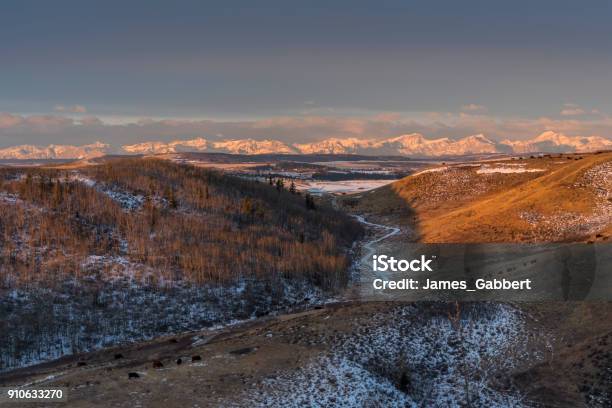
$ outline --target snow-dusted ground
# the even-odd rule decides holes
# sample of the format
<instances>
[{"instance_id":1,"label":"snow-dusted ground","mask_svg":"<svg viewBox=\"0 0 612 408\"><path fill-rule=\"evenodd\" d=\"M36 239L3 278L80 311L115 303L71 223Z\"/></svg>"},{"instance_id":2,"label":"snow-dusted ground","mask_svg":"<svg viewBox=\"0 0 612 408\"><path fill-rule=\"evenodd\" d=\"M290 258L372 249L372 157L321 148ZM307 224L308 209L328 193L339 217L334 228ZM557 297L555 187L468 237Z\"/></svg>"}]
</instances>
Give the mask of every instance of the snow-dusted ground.
<instances>
[{"instance_id":1,"label":"snow-dusted ground","mask_svg":"<svg viewBox=\"0 0 612 408\"><path fill-rule=\"evenodd\" d=\"M0 371L31 365L79 352L84 352L128 342L144 340L166 334L176 333L243 320L329 301L330 297L311 282L304 280L284 280L269 282L246 279L229 286L199 286L180 281L165 281L153 270L145 265L130 261L126 256L128 252L127 243L118 236L123 251L112 256L94 255L78 260L81 272L79 278L57 283L53 289L31 286L24 290L1 289L14 287L13 273L0 274L0 318L3 334L0 338ZM144 197L132 194L89 178L78 172L73 172L63 181L81 183L102 193L119 203L125 211L136 211L143 205ZM21 201L16 195L1 193L0 202L13 204ZM47 248L35 248L41 252Z\"/></svg>"},{"instance_id":2,"label":"snow-dusted ground","mask_svg":"<svg viewBox=\"0 0 612 408\"><path fill-rule=\"evenodd\" d=\"M418 176L418 175L430 173L435 172L442 172L448 169L450 167L446 166L441 166L439 167L429 168L412 174L412 176Z\"/></svg>"},{"instance_id":3,"label":"snow-dusted ground","mask_svg":"<svg viewBox=\"0 0 612 408\"><path fill-rule=\"evenodd\" d=\"M494 174L499 173L503 174L524 173L534 173L547 171L546 169L532 168L526 168L526 163L500 163L496 165L473 163L475 164L465 164L451 166L443 166L426 169L413 174L415 176L430 173L444 172L450 169L462 169L466 168L477 167L476 174Z\"/></svg>"},{"instance_id":4,"label":"snow-dusted ground","mask_svg":"<svg viewBox=\"0 0 612 408\"><path fill-rule=\"evenodd\" d=\"M517 166L513 167L508 167L508 165L492 167L485 165L476 171L477 174L489 174L500 173L504 174L521 173L531 173L542 172L546 171L545 169L533 168L528 169L524 167Z\"/></svg>"},{"instance_id":5,"label":"snow-dusted ground","mask_svg":"<svg viewBox=\"0 0 612 408\"><path fill-rule=\"evenodd\" d=\"M0 192L0 201L10 204L16 204L22 202L22 201L17 195L4 192Z\"/></svg>"},{"instance_id":6,"label":"snow-dusted ground","mask_svg":"<svg viewBox=\"0 0 612 408\"><path fill-rule=\"evenodd\" d=\"M512 387L508 374L513 368L523 364L534 364L544 359L543 347L530 347L534 341L547 345L546 335L527 333L524 315L507 304L481 304L464 305L462 313L454 320L447 310L433 310L429 304L402 306L351 323L354 328L347 334L323 331L318 338L303 338L298 341L329 346L328 352L310 361L300 370L279 373L248 389L242 397L250 406L319 407L396 407L439 406L458 407L467 405L493 407L528 407L527 399ZM277 292L271 292L254 281L244 281L227 288L198 288L176 282L163 282L161 291L136 280L135 266L124 258L91 256L83 262L83 269L95 271L109 265L116 268L106 283L93 289L68 281L61 292L45 290L22 292L14 290L0 297L0 308L11 335L3 339L0 371L56 358L68 354L220 324L227 324L236 319L247 319L293 306L325 301L325 296L306 283L284 283ZM373 245L399 232L396 228L369 223L372 228L385 229L385 234L369 242ZM24 319L31 319L38 332L31 333L21 324ZM137 276L146 281L147 273ZM450 306L437 304L438 309Z\"/></svg>"},{"instance_id":7,"label":"snow-dusted ground","mask_svg":"<svg viewBox=\"0 0 612 408\"><path fill-rule=\"evenodd\" d=\"M165 287L159 288L133 279L128 272L121 276L121 262L128 270L131 264L124 259L119 259L112 265L115 269L108 279L101 281L99 276L85 276L81 282L67 282L58 290L40 289L0 291L0 316L6 330L0 338L0 372L31 365L50 360L69 354L94 350L123 343L149 339L166 334L177 333L230 323L236 320L244 320L298 306L306 306L324 301L325 295L313 285L306 282L284 281L272 289L264 283L253 280L245 280L229 287L199 287L180 282L166 283ZM98 263L111 261L90 257L85 267ZM145 274L141 277L145 282L149 276Z\"/></svg>"},{"instance_id":8,"label":"snow-dusted ground","mask_svg":"<svg viewBox=\"0 0 612 408\"><path fill-rule=\"evenodd\" d=\"M329 344L330 350L327 354L313 360L300 370L281 373L264 381L245 393L242 400L249 401L249 406L318 407L383 407L428 406L461 407L470 405L476 407L520 407L529 405L526 397L513 388L510 379L511 370L520 365L541 362L545 357L542 351L534 352L532 346L535 341L546 350L548 343L547 335L527 332L524 315L507 304L464 304L461 316L455 319L444 313L444 309L453 306L438 304L439 310L433 311L422 304L395 307L392 311L378 314L362 322L353 322L353 332L347 335L324 334L314 343Z\"/></svg>"},{"instance_id":9,"label":"snow-dusted ground","mask_svg":"<svg viewBox=\"0 0 612 408\"><path fill-rule=\"evenodd\" d=\"M142 207L145 199L142 195L135 195L125 191L111 188L100 183L77 172L74 172L69 180L81 182L89 187L97 189L100 192L106 195L120 205L124 209L129 211L136 210Z\"/></svg>"},{"instance_id":10,"label":"snow-dusted ground","mask_svg":"<svg viewBox=\"0 0 612 408\"><path fill-rule=\"evenodd\" d=\"M301 333L298 342L310 346L318 344L328 346L328 350L298 370L282 372L256 384L239 397L239 401L248 401L248 406L261 407L277 406L290 407L403 407L439 406L450 407L523 407L530 406L526 396L513 387L510 374L515 367L536 364L544 360L546 351L551 349L550 340L546 333L528 332L525 316L511 305L496 303L480 303L462 304L459 310L453 308L453 304L418 303L406 306L401 305L389 311L352 322L352 332L340 335L331 330L314 339ZM358 220L371 228L385 231L364 244L364 258L355 261L358 269L360 263L367 263L376 244L399 233L399 228L371 223L359 215Z\"/></svg>"},{"instance_id":11,"label":"snow-dusted ground","mask_svg":"<svg viewBox=\"0 0 612 408\"><path fill-rule=\"evenodd\" d=\"M591 168L578 178L575 184L567 188L585 188L594 190L594 205L590 214L566 212L561 212L551 215L544 215L534 211L524 211L519 216L537 230L541 240L552 239L558 239L563 237L586 236L596 233L612 222L612 162L606 162Z\"/></svg>"},{"instance_id":12,"label":"snow-dusted ground","mask_svg":"<svg viewBox=\"0 0 612 408\"><path fill-rule=\"evenodd\" d=\"M390 380L369 371L359 364L344 357L335 356L321 358L307 365L302 370L267 381L262 386L247 397L252 407L322 407L395 407L400 408L417 406L414 400L397 388Z\"/></svg>"}]
</instances>

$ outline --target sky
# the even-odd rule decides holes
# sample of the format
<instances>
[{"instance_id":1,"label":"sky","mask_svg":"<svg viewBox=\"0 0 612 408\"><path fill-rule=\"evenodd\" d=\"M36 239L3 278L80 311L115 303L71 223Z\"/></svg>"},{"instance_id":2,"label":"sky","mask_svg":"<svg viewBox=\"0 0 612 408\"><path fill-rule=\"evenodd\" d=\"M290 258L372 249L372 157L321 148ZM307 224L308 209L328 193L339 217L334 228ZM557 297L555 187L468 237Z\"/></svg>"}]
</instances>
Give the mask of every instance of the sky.
<instances>
[{"instance_id":1,"label":"sky","mask_svg":"<svg viewBox=\"0 0 612 408\"><path fill-rule=\"evenodd\" d=\"M305 142L330 137L386 137L419 131L428 137L462 137L480 132L494 139L526 139L548 129L575 135L612 136L612 1L439 1L254 1L54 1L4 0L0 14L0 145L65 143L82 144L100 140L114 144L181 137L274 138L290 142Z\"/></svg>"}]
</instances>

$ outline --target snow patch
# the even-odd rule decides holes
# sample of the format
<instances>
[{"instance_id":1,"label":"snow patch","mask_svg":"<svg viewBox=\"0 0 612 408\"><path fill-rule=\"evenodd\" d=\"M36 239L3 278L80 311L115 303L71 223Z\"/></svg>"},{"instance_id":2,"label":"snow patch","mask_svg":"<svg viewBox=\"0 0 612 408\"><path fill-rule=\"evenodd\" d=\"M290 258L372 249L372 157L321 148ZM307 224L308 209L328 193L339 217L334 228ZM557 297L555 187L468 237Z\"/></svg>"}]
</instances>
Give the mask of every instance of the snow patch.
<instances>
[{"instance_id":1,"label":"snow patch","mask_svg":"<svg viewBox=\"0 0 612 408\"><path fill-rule=\"evenodd\" d=\"M544 169L535 168L529 169L521 167L508 167L504 166L500 167L490 167L485 165L476 171L477 174L487 174L500 173L504 174L521 173L531 173L542 172L547 171Z\"/></svg>"},{"instance_id":2,"label":"snow patch","mask_svg":"<svg viewBox=\"0 0 612 408\"><path fill-rule=\"evenodd\" d=\"M302 369L293 373L280 375L263 383L261 389L249 396L252 407L269 407L274 406L291 408L296 407L352 407L379 406L403 408L408 407L417 407L416 403L387 379L379 376L365 369L358 364L344 357L324 357L312 362Z\"/></svg>"},{"instance_id":3,"label":"snow patch","mask_svg":"<svg viewBox=\"0 0 612 408\"><path fill-rule=\"evenodd\" d=\"M91 188L93 188L106 195L121 206L124 210L132 211L140 209L144 203L145 199L142 195L136 195L116 189L110 188L98 182L79 173L74 173L69 179L80 182Z\"/></svg>"},{"instance_id":4,"label":"snow patch","mask_svg":"<svg viewBox=\"0 0 612 408\"><path fill-rule=\"evenodd\" d=\"M448 168L448 166L442 166L440 167L436 167L423 170L412 174L412 176L416 176L418 175L430 173L435 172L442 172L447 170Z\"/></svg>"},{"instance_id":5,"label":"snow patch","mask_svg":"<svg viewBox=\"0 0 612 408\"><path fill-rule=\"evenodd\" d=\"M296 186L299 190L308 192L314 195L321 195L326 193L331 194L347 194L362 191L369 191L394 182L397 180L389 179L384 179L382 180L357 180L335 181L317 181L297 182Z\"/></svg>"},{"instance_id":6,"label":"snow patch","mask_svg":"<svg viewBox=\"0 0 612 408\"><path fill-rule=\"evenodd\" d=\"M457 320L448 316L450 304L436 304L399 306L390 310L352 321L353 329L347 334L324 332L306 337L298 337L304 346L329 345L329 352L294 371L280 372L245 391L240 400L249 402L249 406L305 406L322 407L326 406L349 407L376 406L440 406L458 408L463 406L512 407L529 406L527 398L509 384L503 382L518 365L534 365L546 358L541 350L550 349L550 341L546 333L528 333L524 314L509 305L490 303L464 304ZM537 341L543 347L530 347Z\"/></svg>"}]
</instances>

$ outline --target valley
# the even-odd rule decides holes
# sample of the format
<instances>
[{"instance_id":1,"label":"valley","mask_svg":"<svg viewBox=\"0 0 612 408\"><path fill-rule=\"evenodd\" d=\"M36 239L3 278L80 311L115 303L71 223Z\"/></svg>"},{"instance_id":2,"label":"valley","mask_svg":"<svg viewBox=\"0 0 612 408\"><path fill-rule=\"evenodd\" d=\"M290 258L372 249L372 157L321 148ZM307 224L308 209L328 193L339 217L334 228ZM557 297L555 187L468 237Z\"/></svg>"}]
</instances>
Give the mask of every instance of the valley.
<instances>
[{"instance_id":1,"label":"valley","mask_svg":"<svg viewBox=\"0 0 612 408\"><path fill-rule=\"evenodd\" d=\"M14 241L4 265L24 265L3 269L2 323L12 334L3 344L5 366L0 384L31 384L67 387L72 406L166 406L170 404L197 406L500 406L604 407L612 398L609 392L612 338L609 302L544 302L540 303L363 301L358 283L371 266L371 255L396 251L408 242L607 242L610 232L610 153L415 161L394 158L316 157L292 161L289 157L241 158L194 153L172 154L146 158L105 158L38 168L28 177L21 168L5 168L1 197L4 212L16 214L10 218L40 225L78 216L80 228L63 237L41 237L37 227L20 236L3 220L4 242ZM198 252L203 250L226 262L199 266ZM57 245L81 261L56 263ZM220 248L230 235L238 247L253 251L241 258L229 243ZM92 233L92 225L105 225L94 240L76 244ZM252 218L267 219L268 229L254 228ZM82 199L64 197L59 183ZM216 240L209 227L231 234ZM259 256L275 270L257 269ZM35 316L47 315L57 316L46 325ZM259 248L251 239L270 233ZM187 230L174 242L173 229L180 227ZM83 331L82 321L97 322ZM20 318L21 336L12 322ZM44 281L51 269L54 283ZM280 233L286 244L271 238ZM311 242L326 249L319 253ZM29 216L15 213L17 206ZM561 381L555 373L567 373Z\"/></svg>"},{"instance_id":2,"label":"valley","mask_svg":"<svg viewBox=\"0 0 612 408\"><path fill-rule=\"evenodd\" d=\"M263 1L4 1L0 13L0 100L0 408L612 408L612 1L577 2L563 1Z\"/></svg>"}]
</instances>

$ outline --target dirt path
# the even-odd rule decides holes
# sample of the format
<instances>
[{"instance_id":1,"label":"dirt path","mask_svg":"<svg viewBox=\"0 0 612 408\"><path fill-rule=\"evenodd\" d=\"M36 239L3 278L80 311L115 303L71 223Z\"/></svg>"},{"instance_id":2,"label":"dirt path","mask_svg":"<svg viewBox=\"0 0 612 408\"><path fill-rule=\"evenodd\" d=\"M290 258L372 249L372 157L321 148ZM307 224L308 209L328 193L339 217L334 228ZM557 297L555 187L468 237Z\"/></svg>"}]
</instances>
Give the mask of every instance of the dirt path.
<instances>
[{"instance_id":1,"label":"dirt path","mask_svg":"<svg viewBox=\"0 0 612 408\"><path fill-rule=\"evenodd\" d=\"M368 221L361 215L355 215L354 217L361 223L371 228L378 229L382 229L388 232L385 234L375 239L370 240L366 242L363 246L367 251L365 255L362 259L369 258L376 252L374 245L393 236L398 235L402 230L398 227L388 226L386 225L374 223Z\"/></svg>"},{"instance_id":2,"label":"dirt path","mask_svg":"<svg viewBox=\"0 0 612 408\"><path fill-rule=\"evenodd\" d=\"M383 253L384 242L395 236L399 235L402 230L398 227L385 225L367 221L363 215L352 215L372 233L361 244L361 256L354 260L354 264L352 270L356 272L352 279L353 283L347 289L348 299L357 300L362 298L360 291L363 284L367 281L366 276L372 275L372 256L378 253ZM382 235L379 234L382 230Z\"/></svg>"}]
</instances>

